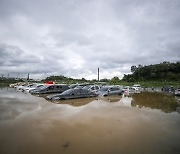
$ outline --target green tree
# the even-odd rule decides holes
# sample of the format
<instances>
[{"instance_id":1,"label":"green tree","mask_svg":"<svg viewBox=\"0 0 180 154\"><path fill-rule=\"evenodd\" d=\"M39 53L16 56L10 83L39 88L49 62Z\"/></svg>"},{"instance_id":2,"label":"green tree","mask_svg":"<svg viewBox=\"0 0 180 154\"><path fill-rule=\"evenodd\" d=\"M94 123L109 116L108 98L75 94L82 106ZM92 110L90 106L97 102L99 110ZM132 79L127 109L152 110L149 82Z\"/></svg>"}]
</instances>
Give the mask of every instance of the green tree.
<instances>
[{"instance_id":1,"label":"green tree","mask_svg":"<svg viewBox=\"0 0 180 154\"><path fill-rule=\"evenodd\" d=\"M131 66L131 72L134 73L137 69L137 67L135 66Z\"/></svg>"},{"instance_id":2,"label":"green tree","mask_svg":"<svg viewBox=\"0 0 180 154\"><path fill-rule=\"evenodd\" d=\"M116 77L113 77L110 81L111 84L118 84L120 81L119 77L115 76Z\"/></svg>"}]
</instances>

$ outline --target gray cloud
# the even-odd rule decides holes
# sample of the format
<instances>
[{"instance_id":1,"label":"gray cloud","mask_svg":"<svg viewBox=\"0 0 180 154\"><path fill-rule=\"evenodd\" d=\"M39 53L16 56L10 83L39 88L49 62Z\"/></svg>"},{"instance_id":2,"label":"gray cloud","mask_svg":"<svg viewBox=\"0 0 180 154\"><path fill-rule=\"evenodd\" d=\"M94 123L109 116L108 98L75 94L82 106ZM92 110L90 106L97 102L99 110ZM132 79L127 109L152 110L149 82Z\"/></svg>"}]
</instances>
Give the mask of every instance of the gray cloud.
<instances>
[{"instance_id":1,"label":"gray cloud","mask_svg":"<svg viewBox=\"0 0 180 154\"><path fill-rule=\"evenodd\" d=\"M56 44L58 47L65 46L72 44L76 44L80 46L86 46L91 44L92 43L91 39L84 35L80 33L72 32L67 32L69 31L65 32L66 31L62 32L54 32L48 36L52 37L55 41L56 39L57 44Z\"/></svg>"},{"instance_id":2,"label":"gray cloud","mask_svg":"<svg viewBox=\"0 0 180 154\"><path fill-rule=\"evenodd\" d=\"M9 66L18 67L23 64L24 65L29 64L33 65L35 63L39 60L38 58L31 54L28 54L23 51L19 48L18 47L4 44L0 44L0 53L1 57L0 58L0 62L1 66Z\"/></svg>"},{"instance_id":3,"label":"gray cloud","mask_svg":"<svg viewBox=\"0 0 180 154\"><path fill-rule=\"evenodd\" d=\"M141 64L146 65L155 63L159 63L165 60L175 62L180 59L179 48L180 36L180 15L179 11L180 7L180 0L144 0L102 0L98 1L70 0L65 1L61 0L32 0L28 1L14 0L0 0L0 7L0 73L13 73L18 72L23 74L29 72L35 77L43 77L49 75L56 75L63 74L72 77L96 78L97 67L101 68L101 77L111 78L115 75L122 77L124 73L130 72L130 66Z\"/></svg>"}]
</instances>

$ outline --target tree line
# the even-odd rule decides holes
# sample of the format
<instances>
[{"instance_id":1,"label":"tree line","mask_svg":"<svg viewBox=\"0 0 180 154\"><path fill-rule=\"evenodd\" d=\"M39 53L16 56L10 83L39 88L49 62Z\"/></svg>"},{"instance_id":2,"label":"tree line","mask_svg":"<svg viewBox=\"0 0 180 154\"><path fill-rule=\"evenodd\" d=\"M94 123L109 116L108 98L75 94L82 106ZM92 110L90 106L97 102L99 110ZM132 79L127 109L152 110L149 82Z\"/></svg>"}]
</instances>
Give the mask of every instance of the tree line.
<instances>
[{"instance_id":1,"label":"tree line","mask_svg":"<svg viewBox=\"0 0 180 154\"><path fill-rule=\"evenodd\" d=\"M58 82L71 83L77 83L88 82L92 83L99 82L103 82L109 84L119 84L125 81L126 82L130 82L153 81L162 82L175 81L179 82L180 80L180 61L175 63L172 63L165 61L159 64L144 65L144 66L140 64L137 66L131 66L131 74L124 74L124 76L122 79L118 79L120 78L116 76L110 79L104 78L99 81L95 79L91 80L88 80L84 78L80 79L75 79L68 77L62 76L64 75L56 76L51 76L46 78L45 80L50 80Z\"/></svg>"},{"instance_id":2,"label":"tree line","mask_svg":"<svg viewBox=\"0 0 180 154\"><path fill-rule=\"evenodd\" d=\"M124 75L123 79L122 80L130 82L139 81L180 81L180 61L176 62L177 63L172 63L165 61L159 64L150 65L146 66L141 65L135 66L131 66L131 70L132 74Z\"/></svg>"},{"instance_id":3,"label":"tree line","mask_svg":"<svg viewBox=\"0 0 180 154\"><path fill-rule=\"evenodd\" d=\"M46 78L43 80L41 81L45 81L49 80L57 82L66 83L79 83L84 82L88 82L91 80L87 80L84 78L80 79L76 79L69 77L65 77L64 75L61 75L57 76L50 76Z\"/></svg>"}]
</instances>

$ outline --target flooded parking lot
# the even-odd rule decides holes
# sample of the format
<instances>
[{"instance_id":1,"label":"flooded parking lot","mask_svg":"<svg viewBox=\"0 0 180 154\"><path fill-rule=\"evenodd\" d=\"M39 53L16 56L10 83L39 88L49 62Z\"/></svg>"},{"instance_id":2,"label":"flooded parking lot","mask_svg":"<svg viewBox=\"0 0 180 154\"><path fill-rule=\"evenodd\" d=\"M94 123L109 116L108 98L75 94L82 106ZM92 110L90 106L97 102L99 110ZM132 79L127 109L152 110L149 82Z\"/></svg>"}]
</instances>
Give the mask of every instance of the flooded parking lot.
<instances>
[{"instance_id":1,"label":"flooded parking lot","mask_svg":"<svg viewBox=\"0 0 180 154\"><path fill-rule=\"evenodd\" d=\"M14 153L21 154L37 154L41 153L46 154L58 154L62 153L69 154L129 154L135 153L142 154L180 154L180 119L178 99L173 96L155 92L156 93L147 92L133 95L132 97L114 96L69 100L50 102L43 98L15 91L14 89L8 88L4 88L0 90L0 153L5 154L10 154Z\"/></svg>"}]
</instances>

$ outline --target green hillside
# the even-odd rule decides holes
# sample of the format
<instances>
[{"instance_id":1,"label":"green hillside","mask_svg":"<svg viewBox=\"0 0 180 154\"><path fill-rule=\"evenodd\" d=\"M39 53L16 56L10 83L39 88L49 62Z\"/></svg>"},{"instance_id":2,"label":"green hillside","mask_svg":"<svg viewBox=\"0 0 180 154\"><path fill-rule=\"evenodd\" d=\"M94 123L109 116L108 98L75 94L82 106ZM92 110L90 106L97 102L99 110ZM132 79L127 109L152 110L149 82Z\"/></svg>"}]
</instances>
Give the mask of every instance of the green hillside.
<instances>
[{"instance_id":1,"label":"green hillside","mask_svg":"<svg viewBox=\"0 0 180 154\"><path fill-rule=\"evenodd\" d=\"M124 75L123 79L121 80L130 82L141 81L162 81L160 82L169 81L174 81L179 82L180 80L180 62L173 63L167 62L163 62L163 63L145 66L140 65L136 66L132 66L131 69L132 74Z\"/></svg>"}]
</instances>

